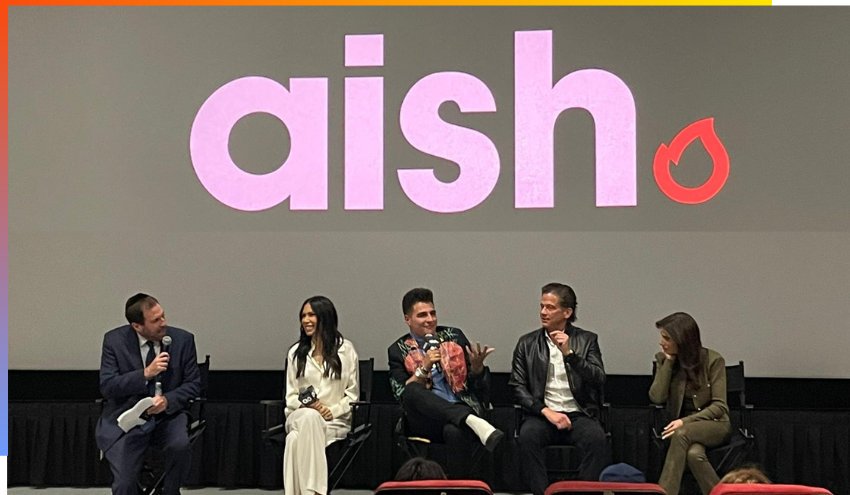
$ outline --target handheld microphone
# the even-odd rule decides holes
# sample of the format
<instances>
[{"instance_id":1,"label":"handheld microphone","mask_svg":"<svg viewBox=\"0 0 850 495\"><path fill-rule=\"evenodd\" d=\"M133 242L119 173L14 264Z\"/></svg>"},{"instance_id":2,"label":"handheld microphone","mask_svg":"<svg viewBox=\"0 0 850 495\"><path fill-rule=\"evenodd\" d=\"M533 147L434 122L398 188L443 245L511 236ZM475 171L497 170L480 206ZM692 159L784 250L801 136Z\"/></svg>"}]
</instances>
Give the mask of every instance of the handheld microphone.
<instances>
[{"instance_id":1,"label":"handheld microphone","mask_svg":"<svg viewBox=\"0 0 850 495\"><path fill-rule=\"evenodd\" d=\"M440 340L434 335L429 333L425 335L425 344L423 349L426 354L429 350L440 347ZM438 372L442 373L442 366L440 361L438 361L432 365L432 369L434 369Z\"/></svg>"},{"instance_id":2,"label":"handheld microphone","mask_svg":"<svg viewBox=\"0 0 850 495\"><path fill-rule=\"evenodd\" d=\"M312 385L305 388L303 386L299 391L298 400L302 405L308 406L314 402L318 399L317 395Z\"/></svg>"},{"instance_id":3,"label":"handheld microphone","mask_svg":"<svg viewBox=\"0 0 850 495\"><path fill-rule=\"evenodd\" d=\"M169 348L172 342L172 338L167 335L162 338L161 344L161 349L160 353L169 353ZM162 395L162 373L156 375L155 382L155 396L159 396Z\"/></svg>"}]
</instances>

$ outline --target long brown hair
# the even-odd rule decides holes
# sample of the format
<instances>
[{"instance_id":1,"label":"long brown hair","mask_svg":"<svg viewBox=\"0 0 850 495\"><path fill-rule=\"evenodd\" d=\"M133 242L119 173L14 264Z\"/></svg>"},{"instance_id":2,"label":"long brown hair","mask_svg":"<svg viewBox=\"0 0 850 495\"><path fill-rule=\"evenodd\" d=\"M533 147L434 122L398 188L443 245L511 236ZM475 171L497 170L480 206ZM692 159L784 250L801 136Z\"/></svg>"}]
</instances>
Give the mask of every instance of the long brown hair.
<instances>
[{"instance_id":1,"label":"long brown hair","mask_svg":"<svg viewBox=\"0 0 850 495\"><path fill-rule=\"evenodd\" d=\"M726 474L720 481L720 483L737 484L771 484L771 481L764 472L762 472L756 465L745 465Z\"/></svg>"},{"instance_id":2,"label":"long brown hair","mask_svg":"<svg viewBox=\"0 0 850 495\"><path fill-rule=\"evenodd\" d=\"M689 381L700 384L700 372L703 362L703 354L699 327L693 317L683 312L676 312L656 322L656 327L667 332L678 348L676 360L677 366L684 370Z\"/></svg>"}]
</instances>

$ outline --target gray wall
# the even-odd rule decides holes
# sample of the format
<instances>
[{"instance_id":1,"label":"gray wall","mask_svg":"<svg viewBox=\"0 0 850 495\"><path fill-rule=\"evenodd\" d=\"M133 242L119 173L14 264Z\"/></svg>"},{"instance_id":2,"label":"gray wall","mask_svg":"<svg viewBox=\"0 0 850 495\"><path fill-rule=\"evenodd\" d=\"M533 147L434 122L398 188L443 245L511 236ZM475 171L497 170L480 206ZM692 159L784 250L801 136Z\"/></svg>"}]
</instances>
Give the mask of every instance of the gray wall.
<instances>
[{"instance_id":1,"label":"gray wall","mask_svg":"<svg viewBox=\"0 0 850 495\"><path fill-rule=\"evenodd\" d=\"M579 325L598 332L608 372L646 374L658 340L653 322L675 310L689 311L701 324L704 342L732 361L745 360L751 376L850 377L847 297L850 293L850 170L848 166L850 9L666 8L10 8L9 37L9 368L96 369L102 332L122 323L123 300L137 291L151 292L162 301L171 324L195 331L200 353L214 354L216 369L276 369L297 335L297 312L304 298L321 292L337 303L343 333L383 369L388 343L404 331L399 299L411 287L434 288L441 323L462 327L470 337L498 348L488 362L496 371L507 371L516 337L536 327L539 287L552 279L572 284L579 296ZM292 212L287 202L263 212L245 213L223 206L205 190L194 174L188 150L189 129L200 106L217 87L244 75L264 75L287 85L290 77L329 77L330 208L325 212ZM583 110L563 113L555 130L555 209L514 210L513 32L539 29L554 30L554 80L580 68L599 67L615 73L629 85L637 105L638 207L597 209L594 204L594 139L592 118ZM458 167L412 149L400 132L397 112L408 89L426 74L450 70L470 73L487 83L498 105L495 114L461 114L453 103L440 109L443 119L487 134L500 153L502 174L492 195L481 205L462 214L440 215L419 209L402 192L394 172L403 168L435 168L438 179L453 181ZM343 79L364 74L385 77L385 210L378 212L343 211ZM656 186L651 169L655 150L693 121L712 116L733 168L725 188L708 203L687 206L670 201ZM240 120L231 136L230 151L238 165L256 174L274 170L289 153L289 136L280 122L266 114ZM384 33L386 62L381 69L345 69L343 62L344 34ZM673 174L682 184L697 186L709 176L712 162L703 149L691 147Z\"/></svg>"}]
</instances>

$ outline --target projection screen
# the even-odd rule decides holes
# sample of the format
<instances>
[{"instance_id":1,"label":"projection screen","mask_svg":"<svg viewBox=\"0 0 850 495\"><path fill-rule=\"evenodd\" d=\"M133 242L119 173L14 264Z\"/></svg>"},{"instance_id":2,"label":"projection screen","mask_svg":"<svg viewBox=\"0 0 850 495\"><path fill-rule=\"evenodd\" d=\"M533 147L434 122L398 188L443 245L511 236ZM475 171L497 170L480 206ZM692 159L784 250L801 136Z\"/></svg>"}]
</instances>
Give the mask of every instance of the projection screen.
<instances>
[{"instance_id":1,"label":"projection screen","mask_svg":"<svg viewBox=\"0 0 850 495\"><path fill-rule=\"evenodd\" d=\"M301 301L318 293L332 298L340 314L340 331L379 369L386 369L386 348L405 331L400 302L405 291L419 286L434 289L440 324L461 327L472 340L497 348L487 362L494 371L508 371L517 337L538 327L539 288L551 280L569 284L578 292L578 326L598 333L607 372L648 375L659 342L654 322L674 311L689 311L700 324L704 343L734 362L744 359L750 376L849 378L850 264L850 135L850 10L821 8L305 8L9 7L9 366L13 369L97 369L103 332L123 323L123 301L140 290L158 297L171 324L195 332L199 354L213 354L216 369L278 369L297 334Z\"/></svg>"}]
</instances>

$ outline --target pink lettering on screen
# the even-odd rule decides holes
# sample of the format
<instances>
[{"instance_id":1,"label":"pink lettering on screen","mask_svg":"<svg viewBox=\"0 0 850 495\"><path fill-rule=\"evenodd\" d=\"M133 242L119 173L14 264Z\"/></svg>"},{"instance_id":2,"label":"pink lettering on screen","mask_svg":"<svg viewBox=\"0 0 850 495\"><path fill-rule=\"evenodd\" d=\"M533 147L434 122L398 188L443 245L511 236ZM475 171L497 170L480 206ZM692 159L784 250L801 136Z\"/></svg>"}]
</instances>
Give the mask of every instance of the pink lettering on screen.
<instances>
[{"instance_id":1,"label":"pink lettering on screen","mask_svg":"<svg viewBox=\"0 0 850 495\"><path fill-rule=\"evenodd\" d=\"M273 207L288 199L290 210L328 210L328 78L291 78L289 89L266 77L242 77L220 87L204 102L195 118L190 135L190 158L201 183L215 199L236 210L259 211ZM595 141L596 207L636 206L637 202L636 167L636 112L633 94L619 77L602 69L585 69L570 73L553 84L552 31L521 31L514 33L515 208L554 208L554 126L563 111L580 107L593 117ZM462 212L478 206L493 192L500 175L500 157L492 140L479 131L442 121L438 109L447 102L454 102L463 113L496 112L496 103L489 87L480 79L462 72L439 72L425 76L412 86L402 102L399 115L400 130L411 146L425 154L455 163L459 173L452 182L439 181L429 163L395 164L400 187L412 202L427 210L440 213ZM383 210L385 183L384 77L367 75L344 77L344 208L348 210ZM240 169L229 154L229 136L237 121L256 112L277 116L292 136L290 154L277 170L266 174L253 174ZM344 59L346 67L382 67L384 63L384 35L378 34L345 36ZM569 165L559 169L568 174Z\"/></svg>"},{"instance_id":2,"label":"pink lettering on screen","mask_svg":"<svg viewBox=\"0 0 850 495\"><path fill-rule=\"evenodd\" d=\"M424 153L454 162L461 169L458 178L449 184L437 179L432 169L410 169L398 170L398 176L401 187L410 200L426 210L442 213L451 213L469 210L484 201L494 189L500 173L500 162L496 147L488 137L477 131L442 121L438 113L440 106L447 101L455 102L462 113L477 112L496 112L496 104L491 92L485 83L471 75L458 72L441 72L426 76L413 85L403 101L400 112L400 124L403 135L413 147Z\"/></svg>"},{"instance_id":3,"label":"pink lettering on screen","mask_svg":"<svg viewBox=\"0 0 850 495\"><path fill-rule=\"evenodd\" d=\"M384 98L383 77L346 77L344 85L345 110L344 121L344 157L345 163L344 178L344 209L349 210L384 210ZM345 35L345 67L382 67L384 62L384 38L382 34L370 35Z\"/></svg>"},{"instance_id":4,"label":"pink lettering on screen","mask_svg":"<svg viewBox=\"0 0 850 495\"><path fill-rule=\"evenodd\" d=\"M636 111L632 93L623 81L612 73L598 69L586 69L571 73L561 79L553 86L552 31L521 31L515 33L515 207L520 208L554 208L554 126L559 115L566 109L583 108L592 115L595 127L596 177L596 207L622 206L635 206L637 202L636 169Z\"/></svg>"},{"instance_id":5,"label":"pink lettering on screen","mask_svg":"<svg viewBox=\"0 0 850 495\"><path fill-rule=\"evenodd\" d=\"M345 161L344 206L345 210L384 210L384 140L383 77L346 77L345 83L344 156Z\"/></svg>"},{"instance_id":6,"label":"pink lettering on screen","mask_svg":"<svg viewBox=\"0 0 850 495\"><path fill-rule=\"evenodd\" d=\"M289 90L276 81L263 77L243 77L230 82L215 91L202 105L193 123L190 134L190 155L197 176L208 192L218 200L231 208L247 211L259 211L273 207L290 198L290 210L326 210L328 205L328 181L327 144L328 128L328 78L291 78ZM249 173L241 169L233 162L229 152L229 139L232 128L241 118L254 113L267 113L280 119L290 132L291 146L289 156L276 171L260 175Z\"/></svg>"},{"instance_id":7,"label":"pink lettering on screen","mask_svg":"<svg viewBox=\"0 0 850 495\"><path fill-rule=\"evenodd\" d=\"M383 34L373 34L369 35L345 35L345 67L382 67L384 64L384 38Z\"/></svg>"}]
</instances>

